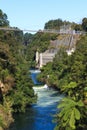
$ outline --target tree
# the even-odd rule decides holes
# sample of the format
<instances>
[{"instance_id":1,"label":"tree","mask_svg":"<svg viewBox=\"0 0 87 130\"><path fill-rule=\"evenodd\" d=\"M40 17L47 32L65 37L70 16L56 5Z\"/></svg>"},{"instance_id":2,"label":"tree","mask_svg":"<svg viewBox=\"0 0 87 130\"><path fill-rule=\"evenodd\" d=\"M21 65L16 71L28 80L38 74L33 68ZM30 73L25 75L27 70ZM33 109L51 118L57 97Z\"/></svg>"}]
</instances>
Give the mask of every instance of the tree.
<instances>
[{"instance_id":1,"label":"tree","mask_svg":"<svg viewBox=\"0 0 87 130\"><path fill-rule=\"evenodd\" d=\"M75 31L82 31L82 27L81 24L75 24L74 27Z\"/></svg>"},{"instance_id":2,"label":"tree","mask_svg":"<svg viewBox=\"0 0 87 130\"><path fill-rule=\"evenodd\" d=\"M26 45L26 46L30 43L31 43L33 38L33 34L27 33L25 33L24 36L24 45Z\"/></svg>"},{"instance_id":3,"label":"tree","mask_svg":"<svg viewBox=\"0 0 87 130\"><path fill-rule=\"evenodd\" d=\"M7 97L9 97L12 103L13 112L25 112L27 104L28 105L30 105L36 101L36 94L35 96L34 91L32 87L33 87L33 83L31 79L29 72L28 74L28 69L29 69L27 64L23 63L21 63L18 65L17 66L15 74L15 84L14 88L9 91L7 95Z\"/></svg>"},{"instance_id":4,"label":"tree","mask_svg":"<svg viewBox=\"0 0 87 130\"><path fill-rule=\"evenodd\" d=\"M56 20L50 20L46 23L44 28L47 29L59 29L61 25L62 27L63 23L62 19L58 19Z\"/></svg>"},{"instance_id":5,"label":"tree","mask_svg":"<svg viewBox=\"0 0 87 130\"><path fill-rule=\"evenodd\" d=\"M84 31L87 31L87 18L86 17L82 19L82 26Z\"/></svg>"},{"instance_id":6,"label":"tree","mask_svg":"<svg viewBox=\"0 0 87 130\"><path fill-rule=\"evenodd\" d=\"M3 12L0 8L0 27L3 26L1 27L5 26L9 26L9 23L7 15L4 13Z\"/></svg>"}]
</instances>

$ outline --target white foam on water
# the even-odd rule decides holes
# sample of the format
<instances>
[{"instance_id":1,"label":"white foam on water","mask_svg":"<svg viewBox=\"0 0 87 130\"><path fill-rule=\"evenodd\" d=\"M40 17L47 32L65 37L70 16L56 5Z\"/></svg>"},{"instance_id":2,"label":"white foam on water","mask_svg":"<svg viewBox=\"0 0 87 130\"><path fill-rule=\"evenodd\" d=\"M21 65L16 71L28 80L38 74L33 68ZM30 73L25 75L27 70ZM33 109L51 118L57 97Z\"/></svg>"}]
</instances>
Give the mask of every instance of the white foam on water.
<instances>
[{"instance_id":1,"label":"white foam on water","mask_svg":"<svg viewBox=\"0 0 87 130\"><path fill-rule=\"evenodd\" d=\"M47 106L55 104L55 103L60 101L62 99L62 95L59 94L58 91L52 90L54 89L50 89L47 87L44 86L46 85L42 86L38 87L40 86L37 87L33 87L34 90L37 95L38 95L37 106L43 107L47 107Z\"/></svg>"},{"instance_id":2,"label":"white foam on water","mask_svg":"<svg viewBox=\"0 0 87 130\"><path fill-rule=\"evenodd\" d=\"M38 70L30 70L31 73L40 73L42 71Z\"/></svg>"}]
</instances>

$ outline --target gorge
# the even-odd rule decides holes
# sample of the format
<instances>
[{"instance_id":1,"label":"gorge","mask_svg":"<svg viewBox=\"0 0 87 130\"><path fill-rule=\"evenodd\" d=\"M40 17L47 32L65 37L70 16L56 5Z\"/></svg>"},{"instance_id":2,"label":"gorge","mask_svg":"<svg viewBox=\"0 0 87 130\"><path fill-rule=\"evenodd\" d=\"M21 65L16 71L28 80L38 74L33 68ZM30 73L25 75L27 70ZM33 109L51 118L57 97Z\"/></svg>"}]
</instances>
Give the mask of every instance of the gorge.
<instances>
[{"instance_id":1,"label":"gorge","mask_svg":"<svg viewBox=\"0 0 87 130\"><path fill-rule=\"evenodd\" d=\"M34 104L29 108L26 109L28 110L24 113L15 115L14 118L15 118L15 122L14 123L9 130L41 130L39 129L44 130L53 130L55 128L56 124L54 121L55 120L54 116L58 110L57 107L58 103L62 98L63 96L57 91L51 88L47 88L43 85L37 85L39 86L34 86L33 88L35 92L37 95L37 102ZM35 84L35 85L39 84L37 80L36 79L36 75L35 77L34 73L36 74L40 73L40 72L36 70L32 70L31 73L32 74L33 72L32 78Z\"/></svg>"}]
</instances>

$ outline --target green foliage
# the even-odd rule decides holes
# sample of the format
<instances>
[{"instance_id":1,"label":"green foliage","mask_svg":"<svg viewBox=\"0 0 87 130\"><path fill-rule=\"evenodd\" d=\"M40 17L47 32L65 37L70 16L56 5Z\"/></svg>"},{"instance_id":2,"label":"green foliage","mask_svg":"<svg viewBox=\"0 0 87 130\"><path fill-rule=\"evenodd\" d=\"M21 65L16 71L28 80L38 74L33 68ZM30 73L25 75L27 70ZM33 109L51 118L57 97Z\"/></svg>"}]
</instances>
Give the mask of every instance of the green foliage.
<instances>
[{"instance_id":1,"label":"green foliage","mask_svg":"<svg viewBox=\"0 0 87 130\"><path fill-rule=\"evenodd\" d=\"M5 100L6 100L8 104L9 101L5 99L9 98L7 99L9 99L11 103L11 107L9 104L9 107L13 109L13 112L21 112L25 111L27 105L31 105L32 103L36 101L36 96L35 96L33 88L32 89L33 84L29 75L31 75L27 72L29 72L29 66L30 66L26 60L25 46L23 45L24 41L27 42L25 41L29 42L29 40L27 36L27 34L24 36L22 31L6 31L0 30L0 81L3 85L4 87L1 89L2 95L3 101L2 104L4 105ZM9 24L8 20L7 19L7 15L5 14L0 10L0 26L8 26ZM30 35L29 36L30 38ZM5 95L5 98L4 97Z\"/></svg>"},{"instance_id":2,"label":"green foliage","mask_svg":"<svg viewBox=\"0 0 87 130\"><path fill-rule=\"evenodd\" d=\"M86 17L82 19L82 24L83 30L87 31L87 18Z\"/></svg>"},{"instance_id":3,"label":"green foliage","mask_svg":"<svg viewBox=\"0 0 87 130\"><path fill-rule=\"evenodd\" d=\"M4 125L3 120L1 115L0 117L0 127L4 127Z\"/></svg>"},{"instance_id":4,"label":"green foliage","mask_svg":"<svg viewBox=\"0 0 87 130\"><path fill-rule=\"evenodd\" d=\"M58 20L51 20L46 23L44 28L47 29L52 29L57 28L58 30L60 26L63 25L63 21L60 19L56 19Z\"/></svg>"},{"instance_id":5,"label":"green foliage","mask_svg":"<svg viewBox=\"0 0 87 130\"><path fill-rule=\"evenodd\" d=\"M0 77L3 81L3 83L5 79L9 74L9 73L8 69L3 69L1 72Z\"/></svg>"},{"instance_id":6,"label":"green foliage","mask_svg":"<svg viewBox=\"0 0 87 130\"><path fill-rule=\"evenodd\" d=\"M71 129L72 130L76 130L77 125L76 127L76 125L81 118L81 112L79 111L81 107L82 108L84 106L83 102L81 100L77 102L77 101L72 100L72 98L68 97L70 98L63 98L62 101L58 106L58 107L60 110L59 114L56 115L58 119L59 124L58 127L59 130L62 128ZM56 128L57 130L57 127Z\"/></svg>"},{"instance_id":7,"label":"green foliage","mask_svg":"<svg viewBox=\"0 0 87 130\"><path fill-rule=\"evenodd\" d=\"M11 101L7 98L6 99L4 95L3 99L4 97L4 101L2 106L0 103L0 128L3 128L4 129L8 127L9 125L13 120L11 113L12 111L11 105Z\"/></svg>"},{"instance_id":8,"label":"green foliage","mask_svg":"<svg viewBox=\"0 0 87 130\"><path fill-rule=\"evenodd\" d=\"M11 94L10 98L12 98L13 105L12 103L12 105L14 112L25 112L27 104L28 105L30 105L36 101L36 95L35 97L34 92L32 88L33 86L33 84L28 72L27 71L27 65L25 68L25 65L21 65L20 68L19 66L15 76L16 86L14 89L14 90Z\"/></svg>"},{"instance_id":9,"label":"green foliage","mask_svg":"<svg viewBox=\"0 0 87 130\"><path fill-rule=\"evenodd\" d=\"M27 33L25 33L24 36L24 45L26 45L26 46L31 43L33 38L33 34Z\"/></svg>"},{"instance_id":10,"label":"green foliage","mask_svg":"<svg viewBox=\"0 0 87 130\"><path fill-rule=\"evenodd\" d=\"M63 93L68 93L69 96L74 96L75 95L76 91L74 94L75 89L78 87L76 83L77 82L70 82L70 83L65 85L64 87L63 85L61 91L65 92ZM74 97L74 98L75 98L76 97Z\"/></svg>"},{"instance_id":11,"label":"green foliage","mask_svg":"<svg viewBox=\"0 0 87 130\"><path fill-rule=\"evenodd\" d=\"M75 31L82 31L82 25L80 24L76 24L72 25Z\"/></svg>"},{"instance_id":12,"label":"green foliage","mask_svg":"<svg viewBox=\"0 0 87 130\"><path fill-rule=\"evenodd\" d=\"M3 12L0 8L0 27L3 26L1 27L6 26L10 25L9 24L9 21L7 19L7 15L4 13Z\"/></svg>"},{"instance_id":13,"label":"green foliage","mask_svg":"<svg viewBox=\"0 0 87 130\"><path fill-rule=\"evenodd\" d=\"M58 106L61 108L61 109L57 118L57 120L61 120L59 122L58 130L59 129L61 130L62 128L67 129L76 129L74 130L86 128L86 120L86 116L84 116L84 112L87 116L87 113L86 104L83 108L83 103L84 97L86 101L86 99L84 89L87 85L87 83L85 81L87 77L86 65L87 53L86 49L87 47L87 36L83 36L79 42L78 40L77 47L75 53L70 56L68 60L70 60L68 63L68 67L67 68L63 68L63 70L60 76L60 80L59 85L61 86L61 90L69 96L69 100L64 100L61 105ZM66 79L67 80L64 84L64 86L62 82ZM73 100L74 100L74 102L70 101ZM64 119L66 119L66 123L65 121ZM71 62L69 62L72 61L72 65ZM81 121L84 120L85 120L85 121ZM71 108L70 106L71 104ZM62 117L61 115L62 113ZM60 114L60 118L59 116ZM75 106L72 106L73 105Z\"/></svg>"}]
</instances>

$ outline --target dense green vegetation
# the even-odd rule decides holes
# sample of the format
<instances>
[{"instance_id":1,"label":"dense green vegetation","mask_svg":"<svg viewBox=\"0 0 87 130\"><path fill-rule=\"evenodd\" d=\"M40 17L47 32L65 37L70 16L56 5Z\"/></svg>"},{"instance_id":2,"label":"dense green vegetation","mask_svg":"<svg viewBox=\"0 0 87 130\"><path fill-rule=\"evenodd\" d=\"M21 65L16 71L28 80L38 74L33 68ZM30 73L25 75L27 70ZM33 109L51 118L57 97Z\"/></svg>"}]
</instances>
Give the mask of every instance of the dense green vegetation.
<instances>
[{"instance_id":1,"label":"dense green vegetation","mask_svg":"<svg viewBox=\"0 0 87 130\"><path fill-rule=\"evenodd\" d=\"M23 45L24 41L23 31L22 33L19 29L19 31L6 31L0 30L0 127L4 127L2 128L8 127L8 125L12 120L12 112L24 112L26 108L26 106L30 105L36 101L36 96L34 95L33 86L32 80L31 80L29 72L29 66L26 60L25 51L25 46ZM3 10L0 10L0 27L6 27L10 26L7 17L8 16L1 11ZM10 122L8 118L10 118ZM8 117L7 116L8 114Z\"/></svg>"}]
</instances>

